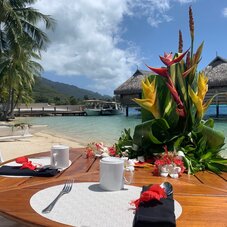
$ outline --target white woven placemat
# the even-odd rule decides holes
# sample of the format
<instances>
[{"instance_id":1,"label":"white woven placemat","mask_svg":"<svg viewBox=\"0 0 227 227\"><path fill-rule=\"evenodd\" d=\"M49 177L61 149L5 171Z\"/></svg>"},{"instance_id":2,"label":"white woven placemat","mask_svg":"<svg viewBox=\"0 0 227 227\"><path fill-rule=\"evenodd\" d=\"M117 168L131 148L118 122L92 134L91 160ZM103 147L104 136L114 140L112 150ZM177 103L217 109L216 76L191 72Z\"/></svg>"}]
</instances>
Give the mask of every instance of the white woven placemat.
<instances>
[{"instance_id":1,"label":"white woven placemat","mask_svg":"<svg viewBox=\"0 0 227 227\"><path fill-rule=\"evenodd\" d=\"M31 207L39 214L49 219L57 222L79 227L132 227L132 224L134 216L134 208L129 204L131 200L136 200L139 196L141 191L140 187L125 185L125 190L111 192L109 191L104 191L100 188L98 183L90 182L85 183L74 183L72 190L69 194L63 195L49 214L42 214L42 210L56 197L63 187L63 185L59 185L47 188L38 192L31 197L30 202ZM177 219L181 215L182 209L181 205L175 200L175 214Z\"/></svg>"}]
</instances>

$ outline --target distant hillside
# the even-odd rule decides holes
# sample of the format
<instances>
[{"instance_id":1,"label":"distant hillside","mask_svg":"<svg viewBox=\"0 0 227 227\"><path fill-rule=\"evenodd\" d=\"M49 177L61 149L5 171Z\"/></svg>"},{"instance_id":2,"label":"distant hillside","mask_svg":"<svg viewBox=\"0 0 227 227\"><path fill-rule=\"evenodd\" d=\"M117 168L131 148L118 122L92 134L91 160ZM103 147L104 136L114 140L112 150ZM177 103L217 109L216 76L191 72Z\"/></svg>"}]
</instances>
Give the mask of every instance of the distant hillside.
<instances>
[{"instance_id":1,"label":"distant hillside","mask_svg":"<svg viewBox=\"0 0 227 227\"><path fill-rule=\"evenodd\" d=\"M81 100L88 99L112 99L112 97L106 95L104 96L96 92L93 92L89 90L83 89L73 85L70 85L58 82L55 82L42 77L38 78L36 78L36 82L33 89L33 99L37 102L44 102L60 104L67 104L71 101L78 102Z\"/></svg>"}]
</instances>

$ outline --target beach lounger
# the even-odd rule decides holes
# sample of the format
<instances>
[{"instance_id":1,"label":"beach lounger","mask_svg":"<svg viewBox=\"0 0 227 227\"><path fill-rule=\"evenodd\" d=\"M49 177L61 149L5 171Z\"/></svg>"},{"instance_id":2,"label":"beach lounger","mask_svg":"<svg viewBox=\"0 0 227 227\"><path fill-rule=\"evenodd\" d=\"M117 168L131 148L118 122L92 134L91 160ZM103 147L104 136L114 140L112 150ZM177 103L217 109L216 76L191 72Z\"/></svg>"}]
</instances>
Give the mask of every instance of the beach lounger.
<instances>
[{"instance_id":1,"label":"beach lounger","mask_svg":"<svg viewBox=\"0 0 227 227\"><path fill-rule=\"evenodd\" d=\"M28 138L33 136L30 134L24 134L26 135L22 135L10 136L0 137L0 142L3 141L7 141L18 140Z\"/></svg>"}]
</instances>

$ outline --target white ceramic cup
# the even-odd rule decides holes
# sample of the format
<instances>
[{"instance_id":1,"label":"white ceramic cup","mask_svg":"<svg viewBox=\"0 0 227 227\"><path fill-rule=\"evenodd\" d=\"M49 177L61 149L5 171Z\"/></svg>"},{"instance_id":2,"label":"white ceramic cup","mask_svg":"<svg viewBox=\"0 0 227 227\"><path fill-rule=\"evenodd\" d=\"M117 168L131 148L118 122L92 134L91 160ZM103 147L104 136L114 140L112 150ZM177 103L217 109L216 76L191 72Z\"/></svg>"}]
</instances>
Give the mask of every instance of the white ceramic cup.
<instances>
[{"instance_id":1,"label":"white ceramic cup","mask_svg":"<svg viewBox=\"0 0 227 227\"><path fill-rule=\"evenodd\" d=\"M123 189L124 185L124 183L129 184L130 184L132 179L133 174L134 173L130 172L131 176L130 175L130 180L126 180L124 176L124 160L119 158L113 157L105 157L100 160L100 186L103 190L112 191L117 191Z\"/></svg>"},{"instance_id":2,"label":"white ceramic cup","mask_svg":"<svg viewBox=\"0 0 227 227\"><path fill-rule=\"evenodd\" d=\"M59 168L59 169L63 168L67 168L69 165L69 147L65 145L54 145L51 147L50 158L50 165L54 167L55 168Z\"/></svg>"}]
</instances>

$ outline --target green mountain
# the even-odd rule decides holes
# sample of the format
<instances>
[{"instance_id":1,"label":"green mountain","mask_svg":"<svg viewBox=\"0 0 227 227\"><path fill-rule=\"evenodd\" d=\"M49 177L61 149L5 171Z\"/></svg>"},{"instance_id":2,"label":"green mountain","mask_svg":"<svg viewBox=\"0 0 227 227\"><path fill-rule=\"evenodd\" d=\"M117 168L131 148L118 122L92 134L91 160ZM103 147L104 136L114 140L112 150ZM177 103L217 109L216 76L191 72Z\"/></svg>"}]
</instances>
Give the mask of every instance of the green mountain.
<instances>
[{"instance_id":1,"label":"green mountain","mask_svg":"<svg viewBox=\"0 0 227 227\"><path fill-rule=\"evenodd\" d=\"M35 84L33 88L33 94L32 96L35 102L45 102L59 104L76 104L81 102L82 100L87 99L100 99L105 100L112 99L112 97L110 96L104 95L104 96L96 92L80 88L76 86L52 81L42 77L38 77L40 78L36 78L36 80Z\"/></svg>"}]
</instances>

